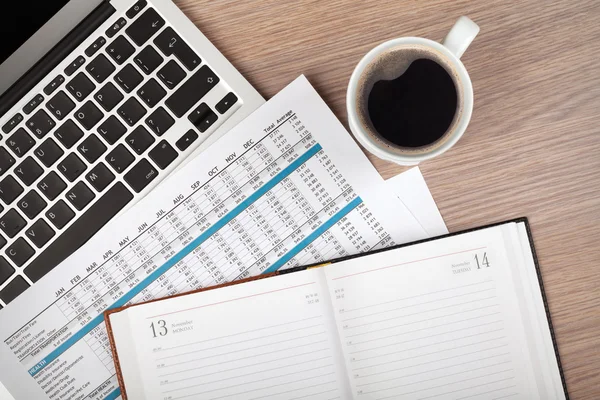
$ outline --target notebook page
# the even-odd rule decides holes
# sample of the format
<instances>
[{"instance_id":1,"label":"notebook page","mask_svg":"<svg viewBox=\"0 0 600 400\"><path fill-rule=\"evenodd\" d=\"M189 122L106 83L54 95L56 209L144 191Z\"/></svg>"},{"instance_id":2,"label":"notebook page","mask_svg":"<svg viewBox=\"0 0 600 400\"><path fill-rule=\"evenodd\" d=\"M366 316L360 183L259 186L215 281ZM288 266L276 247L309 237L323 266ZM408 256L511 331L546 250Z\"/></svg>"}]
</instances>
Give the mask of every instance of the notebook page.
<instances>
[{"instance_id":1,"label":"notebook page","mask_svg":"<svg viewBox=\"0 0 600 400\"><path fill-rule=\"evenodd\" d=\"M353 393L355 399L529 399L539 398L520 314L500 227L475 232L350 260L324 268L329 288Z\"/></svg>"},{"instance_id":2,"label":"notebook page","mask_svg":"<svg viewBox=\"0 0 600 400\"><path fill-rule=\"evenodd\" d=\"M169 400L186 399L225 400L229 399L242 400L307 398L320 400L349 398L349 386L335 326L333 321L323 274L319 268L166 300L131 308L120 314L128 313L129 324L113 325L127 393L129 399ZM124 332L133 338L130 349L121 345L119 338Z\"/></svg>"}]
</instances>

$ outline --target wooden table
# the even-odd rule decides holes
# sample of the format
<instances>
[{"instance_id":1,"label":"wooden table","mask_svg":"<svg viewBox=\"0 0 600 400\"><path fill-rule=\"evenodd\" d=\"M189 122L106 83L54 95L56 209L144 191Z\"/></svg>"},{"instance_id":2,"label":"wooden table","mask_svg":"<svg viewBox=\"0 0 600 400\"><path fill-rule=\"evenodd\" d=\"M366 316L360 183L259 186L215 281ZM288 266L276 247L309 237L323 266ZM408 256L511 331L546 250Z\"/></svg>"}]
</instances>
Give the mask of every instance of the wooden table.
<instances>
[{"instance_id":1,"label":"wooden table","mask_svg":"<svg viewBox=\"0 0 600 400\"><path fill-rule=\"evenodd\" d=\"M600 399L600 2L596 0L565 1L455 1L392 0L364 1L321 0L311 1L273 0L250 1L230 0L175 0L183 10L265 98L269 98L303 72L346 126L345 96L348 80L355 65L367 51L382 41L401 36L421 36L441 41L459 15L468 15L481 26L481 32L462 58L474 85L475 105L470 126L458 145L442 156L420 166L450 231L454 231L521 216L530 218L569 390L573 399ZM406 169L368 155L385 179Z\"/></svg>"}]
</instances>

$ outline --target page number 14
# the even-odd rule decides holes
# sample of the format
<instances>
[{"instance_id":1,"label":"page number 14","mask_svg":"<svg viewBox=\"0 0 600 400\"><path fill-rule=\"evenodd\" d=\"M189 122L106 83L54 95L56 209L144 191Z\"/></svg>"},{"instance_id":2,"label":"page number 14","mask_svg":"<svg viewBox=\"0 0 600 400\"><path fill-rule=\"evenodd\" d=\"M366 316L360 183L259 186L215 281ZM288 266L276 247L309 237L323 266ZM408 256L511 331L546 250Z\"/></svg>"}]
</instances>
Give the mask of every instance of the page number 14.
<instances>
[{"instance_id":1,"label":"page number 14","mask_svg":"<svg viewBox=\"0 0 600 400\"><path fill-rule=\"evenodd\" d=\"M477 253L475 256L475 260L477 265L477 269L481 269L483 267L490 267L490 264L487 257L487 253L485 251L481 257Z\"/></svg>"}]
</instances>

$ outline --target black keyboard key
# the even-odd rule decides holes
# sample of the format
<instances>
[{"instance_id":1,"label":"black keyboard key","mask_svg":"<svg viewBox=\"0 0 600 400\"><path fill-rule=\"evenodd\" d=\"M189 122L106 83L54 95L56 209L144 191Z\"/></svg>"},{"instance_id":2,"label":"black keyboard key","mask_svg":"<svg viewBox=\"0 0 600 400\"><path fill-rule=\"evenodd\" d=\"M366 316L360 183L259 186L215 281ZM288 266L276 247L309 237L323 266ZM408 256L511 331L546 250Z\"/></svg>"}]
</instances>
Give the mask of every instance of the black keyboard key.
<instances>
[{"instance_id":1,"label":"black keyboard key","mask_svg":"<svg viewBox=\"0 0 600 400\"><path fill-rule=\"evenodd\" d=\"M128 22L122 17L120 17L117 21L108 28L105 33L109 39L115 36L126 24Z\"/></svg>"},{"instance_id":2,"label":"black keyboard key","mask_svg":"<svg viewBox=\"0 0 600 400\"><path fill-rule=\"evenodd\" d=\"M158 71L157 75L166 86L170 89L172 89L180 83L186 76L186 72L178 65L176 61L170 60L167 64Z\"/></svg>"},{"instance_id":3,"label":"black keyboard key","mask_svg":"<svg viewBox=\"0 0 600 400\"><path fill-rule=\"evenodd\" d=\"M25 232L26 235L34 245L38 248L43 247L55 234L54 230L43 219L39 219L28 229Z\"/></svg>"},{"instance_id":4,"label":"black keyboard key","mask_svg":"<svg viewBox=\"0 0 600 400\"><path fill-rule=\"evenodd\" d=\"M13 300L26 290L30 285L20 276L16 276L5 288L0 291L0 299L6 304L10 303Z\"/></svg>"},{"instance_id":5,"label":"black keyboard key","mask_svg":"<svg viewBox=\"0 0 600 400\"><path fill-rule=\"evenodd\" d=\"M45 104L47 108L58 120L62 120L68 113L74 109L75 103L67 96L65 92L61 90L51 99Z\"/></svg>"},{"instance_id":6,"label":"black keyboard key","mask_svg":"<svg viewBox=\"0 0 600 400\"><path fill-rule=\"evenodd\" d=\"M64 201L61 199L54 204L45 214L49 221L53 223L57 229L61 229L71 220L72 220L75 214Z\"/></svg>"},{"instance_id":7,"label":"black keyboard key","mask_svg":"<svg viewBox=\"0 0 600 400\"><path fill-rule=\"evenodd\" d=\"M11 209L0 218L0 229L10 238L12 238L27 225L26 221L15 209Z\"/></svg>"},{"instance_id":8,"label":"black keyboard key","mask_svg":"<svg viewBox=\"0 0 600 400\"><path fill-rule=\"evenodd\" d=\"M0 256L0 285L4 283L15 271L13 267L3 258L5 257ZM5 239L1 239L4 240L4 244L7 244L6 243Z\"/></svg>"},{"instance_id":9,"label":"black keyboard key","mask_svg":"<svg viewBox=\"0 0 600 400\"><path fill-rule=\"evenodd\" d=\"M23 238L19 237L5 250L6 255L19 267L20 267L35 254L35 251Z\"/></svg>"},{"instance_id":10,"label":"black keyboard key","mask_svg":"<svg viewBox=\"0 0 600 400\"><path fill-rule=\"evenodd\" d=\"M134 161L135 157L121 144L119 144L106 156L106 160L117 173L121 173Z\"/></svg>"},{"instance_id":11,"label":"black keyboard key","mask_svg":"<svg viewBox=\"0 0 600 400\"><path fill-rule=\"evenodd\" d=\"M2 236L0 234L0 248L3 248L6 244L7 243L6 239ZM0 284L2 283L1 281Z\"/></svg>"},{"instance_id":12,"label":"black keyboard key","mask_svg":"<svg viewBox=\"0 0 600 400\"><path fill-rule=\"evenodd\" d=\"M156 45L166 56L170 56L172 54L190 71L200 65L201 60L197 55L183 40L171 27L167 27L160 33L154 41Z\"/></svg>"},{"instance_id":13,"label":"black keyboard key","mask_svg":"<svg viewBox=\"0 0 600 400\"><path fill-rule=\"evenodd\" d=\"M124 97L122 93L116 88L112 82L109 82L99 90L94 96L94 97L103 108L108 112L112 110Z\"/></svg>"},{"instance_id":14,"label":"black keyboard key","mask_svg":"<svg viewBox=\"0 0 600 400\"><path fill-rule=\"evenodd\" d=\"M25 114L29 114L42 103L44 99L43 95L39 94L38 94L24 106L23 110Z\"/></svg>"},{"instance_id":15,"label":"black keyboard key","mask_svg":"<svg viewBox=\"0 0 600 400\"><path fill-rule=\"evenodd\" d=\"M96 87L94 83L82 72L79 72L71 81L67 83L66 87L69 92L75 97L77 101L81 101L85 99Z\"/></svg>"},{"instance_id":16,"label":"black keyboard key","mask_svg":"<svg viewBox=\"0 0 600 400\"><path fill-rule=\"evenodd\" d=\"M167 141L163 140L149 152L149 156L157 165L160 169L164 169L179 156L177 152Z\"/></svg>"},{"instance_id":17,"label":"black keyboard key","mask_svg":"<svg viewBox=\"0 0 600 400\"><path fill-rule=\"evenodd\" d=\"M163 62L163 58L159 54L152 46L147 46L140 52L135 56L134 61L141 69L147 75L151 73Z\"/></svg>"},{"instance_id":18,"label":"black keyboard key","mask_svg":"<svg viewBox=\"0 0 600 400\"><path fill-rule=\"evenodd\" d=\"M135 69L132 64L128 64L120 70L116 75L115 73L114 79L119 86L127 93L129 93L142 82L143 78L141 74Z\"/></svg>"},{"instance_id":19,"label":"black keyboard key","mask_svg":"<svg viewBox=\"0 0 600 400\"><path fill-rule=\"evenodd\" d=\"M30 219L34 219L46 206L47 204L42 198L35 190L32 190L29 192L19 200L17 204L25 216Z\"/></svg>"},{"instance_id":20,"label":"black keyboard key","mask_svg":"<svg viewBox=\"0 0 600 400\"><path fill-rule=\"evenodd\" d=\"M51 171L44 177L38 182L37 186L40 192L42 192L49 201L53 201L57 196L65 190L67 186L66 184L55 171Z\"/></svg>"},{"instance_id":21,"label":"black keyboard key","mask_svg":"<svg viewBox=\"0 0 600 400\"><path fill-rule=\"evenodd\" d=\"M53 93L65 80L64 76L60 74L54 78L43 90L46 95L49 95Z\"/></svg>"},{"instance_id":22,"label":"black keyboard key","mask_svg":"<svg viewBox=\"0 0 600 400\"><path fill-rule=\"evenodd\" d=\"M107 46L106 51L111 58L119 65L123 64L135 51L135 49L124 36L121 35L110 44Z\"/></svg>"},{"instance_id":23,"label":"black keyboard key","mask_svg":"<svg viewBox=\"0 0 600 400\"><path fill-rule=\"evenodd\" d=\"M230 92L220 101L216 104L215 108L220 114L224 114L226 112L236 103L238 99L236 95L234 93Z\"/></svg>"},{"instance_id":24,"label":"black keyboard key","mask_svg":"<svg viewBox=\"0 0 600 400\"><path fill-rule=\"evenodd\" d=\"M84 57L80 55L70 64L66 67L64 71L67 76L71 76L79 67L85 63L85 57Z\"/></svg>"},{"instance_id":25,"label":"black keyboard key","mask_svg":"<svg viewBox=\"0 0 600 400\"><path fill-rule=\"evenodd\" d=\"M189 109L203 97L219 82L219 79L207 65L203 66L178 88L179 89L168 98L165 103L177 117L181 118Z\"/></svg>"},{"instance_id":26,"label":"black keyboard key","mask_svg":"<svg viewBox=\"0 0 600 400\"><path fill-rule=\"evenodd\" d=\"M98 138L95 134L90 134L77 148L80 154L90 163L94 162L108 149Z\"/></svg>"},{"instance_id":27,"label":"black keyboard key","mask_svg":"<svg viewBox=\"0 0 600 400\"><path fill-rule=\"evenodd\" d=\"M77 210L81 211L95 198L94 194L87 186L82 180L75 185L68 191L66 192L65 196Z\"/></svg>"},{"instance_id":28,"label":"black keyboard key","mask_svg":"<svg viewBox=\"0 0 600 400\"><path fill-rule=\"evenodd\" d=\"M28 186L32 184L38 177L42 175L43 171L42 167L30 156L28 156L14 170L15 174L24 184Z\"/></svg>"},{"instance_id":29,"label":"black keyboard key","mask_svg":"<svg viewBox=\"0 0 600 400\"><path fill-rule=\"evenodd\" d=\"M85 129L90 130L103 118L103 114L93 102L87 101L80 109L75 112L74 116L81 124Z\"/></svg>"},{"instance_id":30,"label":"black keyboard key","mask_svg":"<svg viewBox=\"0 0 600 400\"><path fill-rule=\"evenodd\" d=\"M110 220L133 199L133 196L123 183L117 182L68 228L59 236L36 258L25 268L24 272L32 281L36 282L43 276L65 259L86 242L103 226ZM68 207L65 203L64 207Z\"/></svg>"},{"instance_id":31,"label":"black keyboard key","mask_svg":"<svg viewBox=\"0 0 600 400\"><path fill-rule=\"evenodd\" d=\"M198 140L198 134L192 129L191 129L183 135L176 143L176 145L180 151L185 151L197 138Z\"/></svg>"},{"instance_id":32,"label":"black keyboard key","mask_svg":"<svg viewBox=\"0 0 600 400\"><path fill-rule=\"evenodd\" d=\"M106 167L104 163L100 162L86 175L86 179L96 191L100 192L104 190L115 178L114 174Z\"/></svg>"},{"instance_id":33,"label":"black keyboard key","mask_svg":"<svg viewBox=\"0 0 600 400\"><path fill-rule=\"evenodd\" d=\"M218 118L216 114L205 103L201 103L188 117L191 123L194 124L201 133L205 132Z\"/></svg>"},{"instance_id":34,"label":"black keyboard key","mask_svg":"<svg viewBox=\"0 0 600 400\"><path fill-rule=\"evenodd\" d=\"M0 176L4 174L11 166L15 164L15 160L10 154L4 147L0 147Z\"/></svg>"},{"instance_id":35,"label":"black keyboard key","mask_svg":"<svg viewBox=\"0 0 600 400\"><path fill-rule=\"evenodd\" d=\"M146 113L146 109L133 97L131 97L122 104L119 108L117 112L126 123L130 126L135 125Z\"/></svg>"},{"instance_id":36,"label":"black keyboard key","mask_svg":"<svg viewBox=\"0 0 600 400\"><path fill-rule=\"evenodd\" d=\"M54 134L56 137L67 149L70 148L81 139L84 135L83 131L70 119L69 119L57 129Z\"/></svg>"},{"instance_id":37,"label":"black keyboard key","mask_svg":"<svg viewBox=\"0 0 600 400\"><path fill-rule=\"evenodd\" d=\"M2 130L4 133L8 133L12 131L23 119L23 118L22 114L18 113L17 113L5 124L3 125Z\"/></svg>"},{"instance_id":38,"label":"black keyboard key","mask_svg":"<svg viewBox=\"0 0 600 400\"><path fill-rule=\"evenodd\" d=\"M98 127L98 131L103 138L111 145L118 141L122 136L126 133L127 129L116 117L111 115Z\"/></svg>"},{"instance_id":39,"label":"black keyboard key","mask_svg":"<svg viewBox=\"0 0 600 400\"><path fill-rule=\"evenodd\" d=\"M34 146L35 142L33 138L22 128L20 128L6 140L6 144L17 157L21 157L26 153Z\"/></svg>"},{"instance_id":40,"label":"black keyboard key","mask_svg":"<svg viewBox=\"0 0 600 400\"><path fill-rule=\"evenodd\" d=\"M12 175L7 175L0 183L0 198L4 203L9 204L13 202L23 191L22 187L16 180Z\"/></svg>"},{"instance_id":41,"label":"black keyboard key","mask_svg":"<svg viewBox=\"0 0 600 400\"><path fill-rule=\"evenodd\" d=\"M133 18L147 5L147 1L145 0L139 0L126 12L126 16L131 19L132 18Z\"/></svg>"},{"instance_id":42,"label":"black keyboard key","mask_svg":"<svg viewBox=\"0 0 600 400\"><path fill-rule=\"evenodd\" d=\"M139 46L141 46L161 28L165 23L164 19L153 9L149 8L133 22L131 26L126 29L126 34Z\"/></svg>"},{"instance_id":43,"label":"black keyboard key","mask_svg":"<svg viewBox=\"0 0 600 400\"><path fill-rule=\"evenodd\" d=\"M91 57L106 43L106 39L102 36L99 36L85 51L86 56Z\"/></svg>"},{"instance_id":44,"label":"black keyboard key","mask_svg":"<svg viewBox=\"0 0 600 400\"><path fill-rule=\"evenodd\" d=\"M157 136L161 136L174 124L174 120L167 112L163 107L158 107L145 121L147 125Z\"/></svg>"},{"instance_id":45,"label":"black keyboard key","mask_svg":"<svg viewBox=\"0 0 600 400\"><path fill-rule=\"evenodd\" d=\"M152 108L161 100L165 97L167 93L162 87L154 78L150 78L137 92L138 96L148 105L148 107Z\"/></svg>"},{"instance_id":46,"label":"black keyboard key","mask_svg":"<svg viewBox=\"0 0 600 400\"><path fill-rule=\"evenodd\" d=\"M60 172L66 178L71 182L78 178L87 167L75 153L72 153L67 156L60 162L58 164L57 168Z\"/></svg>"},{"instance_id":47,"label":"black keyboard key","mask_svg":"<svg viewBox=\"0 0 600 400\"><path fill-rule=\"evenodd\" d=\"M61 161L57 166L57 168L69 182L72 182L80 176L87 167L75 153L71 153Z\"/></svg>"},{"instance_id":48,"label":"black keyboard key","mask_svg":"<svg viewBox=\"0 0 600 400\"><path fill-rule=\"evenodd\" d=\"M101 53L85 67L89 73L98 83L102 83L106 78L115 71L115 67L108 59L105 55Z\"/></svg>"},{"instance_id":49,"label":"black keyboard key","mask_svg":"<svg viewBox=\"0 0 600 400\"><path fill-rule=\"evenodd\" d=\"M130 134L126 137L126 141L131 148L139 155L145 152L155 141L154 137L141 125L140 125Z\"/></svg>"},{"instance_id":50,"label":"black keyboard key","mask_svg":"<svg viewBox=\"0 0 600 400\"><path fill-rule=\"evenodd\" d=\"M51 166L65 153L52 139L48 138L33 152L39 160L47 167Z\"/></svg>"},{"instance_id":51,"label":"black keyboard key","mask_svg":"<svg viewBox=\"0 0 600 400\"><path fill-rule=\"evenodd\" d=\"M30 131L39 138L41 138L44 136L56 125L53 119L42 109L40 109L28 120L26 124Z\"/></svg>"},{"instance_id":52,"label":"black keyboard key","mask_svg":"<svg viewBox=\"0 0 600 400\"><path fill-rule=\"evenodd\" d=\"M141 192L151 181L155 179L159 172L144 158L139 161L128 173L124 175L124 179L133 189L137 193Z\"/></svg>"}]
</instances>

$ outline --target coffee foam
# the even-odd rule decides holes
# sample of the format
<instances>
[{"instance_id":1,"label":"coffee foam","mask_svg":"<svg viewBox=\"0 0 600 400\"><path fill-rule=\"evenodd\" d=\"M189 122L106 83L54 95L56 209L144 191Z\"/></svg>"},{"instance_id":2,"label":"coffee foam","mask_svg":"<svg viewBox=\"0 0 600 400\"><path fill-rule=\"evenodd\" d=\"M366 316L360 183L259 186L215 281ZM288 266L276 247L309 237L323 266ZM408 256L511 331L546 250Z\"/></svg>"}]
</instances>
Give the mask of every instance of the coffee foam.
<instances>
[{"instance_id":1,"label":"coffee foam","mask_svg":"<svg viewBox=\"0 0 600 400\"><path fill-rule=\"evenodd\" d=\"M380 54L365 67L358 81L356 95L356 111L361 126L372 139L384 146L387 150L400 155L417 155L435 150L441 146L450 139L452 133L456 128L463 112L463 94L458 73L452 68L451 63L446 57L437 51L428 47L416 45L401 45L388 50ZM456 87L458 108L448 129L442 137L433 143L420 147L414 148L402 147L390 142L378 134L371 121L368 110L368 103L369 95L375 83L381 80L393 80L400 76L407 70L411 63L418 59L429 59L442 66L451 77Z\"/></svg>"}]
</instances>

